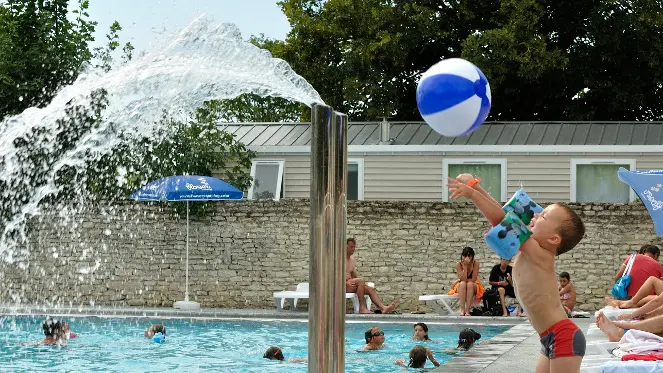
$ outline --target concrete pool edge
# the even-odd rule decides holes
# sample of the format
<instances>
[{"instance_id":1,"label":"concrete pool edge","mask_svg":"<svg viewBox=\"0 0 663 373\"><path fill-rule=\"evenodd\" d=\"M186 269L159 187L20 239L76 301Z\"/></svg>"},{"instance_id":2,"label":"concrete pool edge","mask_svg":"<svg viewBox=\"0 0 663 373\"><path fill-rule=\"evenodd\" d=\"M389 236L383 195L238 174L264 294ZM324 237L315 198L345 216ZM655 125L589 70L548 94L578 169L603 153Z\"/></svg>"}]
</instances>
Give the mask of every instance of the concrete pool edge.
<instances>
[{"instance_id":1,"label":"concrete pool edge","mask_svg":"<svg viewBox=\"0 0 663 373\"><path fill-rule=\"evenodd\" d=\"M308 321L308 313L304 311L290 311L280 312L270 309L234 309L210 308L192 311L169 308L119 307L93 306L63 306L21 305L0 304L0 315L7 316L44 316L48 315L78 317L86 316L109 317L164 318L186 318L211 320L234 319L255 319ZM527 319L512 317L478 317L444 316L436 314L418 314L405 313L401 314L371 314L367 315L351 314L346 314L346 322L365 322L388 323L415 322L419 321L475 325L480 324L503 325L518 325L527 323Z\"/></svg>"},{"instance_id":2,"label":"concrete pool edge","mask_svg":"<svg viewBox=\"0 0 663 373\"><path fill-rule=\"evenodd\" d=\"M468 351L459 356L452 359L433 371L437 373L478 373L503 356L512 349L517 346L536 333L533 327L527 321L514 326L490 339L490 343L486 344L478 344Z\"/></svg>"}]
</instances>

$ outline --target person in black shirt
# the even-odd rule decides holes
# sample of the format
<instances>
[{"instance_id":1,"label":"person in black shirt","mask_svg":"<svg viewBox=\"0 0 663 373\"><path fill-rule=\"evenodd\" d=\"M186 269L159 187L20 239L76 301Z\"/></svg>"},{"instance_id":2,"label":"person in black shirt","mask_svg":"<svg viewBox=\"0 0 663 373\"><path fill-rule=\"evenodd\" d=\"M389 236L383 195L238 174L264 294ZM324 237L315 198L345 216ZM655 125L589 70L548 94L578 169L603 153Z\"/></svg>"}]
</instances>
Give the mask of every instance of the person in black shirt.
<instances>
[{"instance_id":1,"label":"person in black shirt","mask_svg":"<svg viewBox=\"0 0 663 373\"><path fill-rule=\"evenodd\" d=\"M492 287L493 290L497 290L499 294L504 316L508 316L509 314L506 306L505 295L516 299L511 276L512 274L512 266L509 265L510 259L500 259L500 264L494 266L490 272L489 283Z\"/></svg>"}]
</instances>

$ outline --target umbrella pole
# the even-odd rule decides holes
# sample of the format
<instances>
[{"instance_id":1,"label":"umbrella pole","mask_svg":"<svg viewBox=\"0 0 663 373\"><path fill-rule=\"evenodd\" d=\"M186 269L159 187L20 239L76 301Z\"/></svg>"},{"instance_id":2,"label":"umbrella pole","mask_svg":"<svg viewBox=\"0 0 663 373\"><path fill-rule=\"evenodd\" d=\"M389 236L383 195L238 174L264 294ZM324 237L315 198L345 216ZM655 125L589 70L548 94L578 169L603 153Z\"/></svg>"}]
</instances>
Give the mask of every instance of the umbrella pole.
<instances>
[{"instance_id":1,"label":"umbrella pole","mask_svg":"<svg viewBox=\"0 0 663 373\"><path fill-rule=\"evenodd\" d=\"M189 263L189 201L186 201L187 207L187 223L186 250L186 278L185 297L185 301L188 302L189 300L188 288L188 284L189 270L188 271Z\"/></svg>"}]
</instances>

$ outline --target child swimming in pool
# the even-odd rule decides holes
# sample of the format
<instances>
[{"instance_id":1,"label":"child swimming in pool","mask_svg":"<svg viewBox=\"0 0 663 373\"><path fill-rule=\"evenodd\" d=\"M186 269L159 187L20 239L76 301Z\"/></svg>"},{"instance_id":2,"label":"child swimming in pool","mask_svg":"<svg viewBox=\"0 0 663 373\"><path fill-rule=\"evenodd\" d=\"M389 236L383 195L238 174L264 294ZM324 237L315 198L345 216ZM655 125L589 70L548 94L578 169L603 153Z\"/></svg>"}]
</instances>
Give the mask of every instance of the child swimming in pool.
<instances>
[{"instance_id":1,"label":"child swimming in pool","mask_svg":"<svg viewBox=\"0 0 663 373\"><path fill-rule=\"evenodd\" d=\"M444 350L443 352L450 355L454 355L460 352L468 350L474 346L475 342L481 338L481 334L477 332L470 328L466 328L459 333L458 342L458 347Z\"/></svg>"},{"instance_id":2,"label":"child swimming in pool","mask_svg":"<svg viewBox=\"0 0 663 373\"><path fill-rule=\"evenodd\" d=\"M45 338L38 344L51 345L60 345L67 344L67 340L64 329L63 323L55 319L49 317L42 323L42 327Z\"/></svg>"},{"instance_id":3,"label":"child swimming in pool","mask_svg":"<svg viewBox=\"0 0 663 373\"><path fill-rule=\"evenodd\" d=\"M440 365L433 356L432 352L429 348L418 345L413 347L410 351L409 356L409 362L406 366L404 359L397 359L396 362L397 365L410 367L415 368L424 368L426 361L430 360L435 367L439 367Z\"/></svg>"},{"instance_id":4,"label":"child swimming in pool","mask_svg":"<svg viewBox=\"0 0 663 373\"><path fill-rule=\"evenodd\" d=\"M263 358L269 359L270 360L274 360L285 361L285 359L281 349L277 347L272 346L267 349L263 356ZM298 363L304 363L308 362L308 359L304 358L292 358L288 359L289 362Z\"/></svg>"},{"instance_id":5,"label":"child swimming in pool","mask_svg":"<svg viewBox=\"0 0 663 373\"><path fill-rule=\"evenodd\" d=\"M373 327L368 329L365 333L365 337L366 345L360 350L363 351L378 350L384 347L385 337L384 332L378 327Z\"/></svg>"},{"instance_id":6,"label":"child swimming in pool","mask_svg":"<svg viewBox=\"0 0 663 373\"><path fill-rule=\"evenodd\" d=\"M428 335L428 328L426 324L422 322L421 322L414 324L413 329L414 327L414 333L412 339L412 340L417 341L423 341L427 342L431 341L431 340Z\"/></svg>"},{"instance_id":7,"label":"child swimming in pool","mask_svg":"<svg viewBox=\"0 0 663 373\"><path fill-rule=\"evenodd\" d=\"M166 334L166 327L162 324L152 324L150 327L145 329L144 336L147 338L152 338L157 333L161 333L165 338Z\"/></svg>"}]
</instances>

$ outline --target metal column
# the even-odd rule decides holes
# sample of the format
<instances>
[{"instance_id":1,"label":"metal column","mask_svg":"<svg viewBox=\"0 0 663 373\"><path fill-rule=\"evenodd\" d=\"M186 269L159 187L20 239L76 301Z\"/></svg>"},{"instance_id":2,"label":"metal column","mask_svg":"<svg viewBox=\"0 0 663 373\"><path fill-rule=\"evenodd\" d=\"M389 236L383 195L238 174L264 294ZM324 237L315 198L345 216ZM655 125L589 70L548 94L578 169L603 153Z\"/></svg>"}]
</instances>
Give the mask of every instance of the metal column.
<instances>
[{"instance_id":1,"label":"metal column","mask_svg":"<svg viewBox=\"0 0 663 373\"><path fill-rule=\"evenodd\" d=\"M311 145L311 199L309 295L309 360L308 371L318 373L344 372L345 342L344 332L345 324L345 259L346 245L345 240L346 212L347 136L347 116L333 111L330 106L314 104L312 108Z\"/></svg>"}]
</instances>

